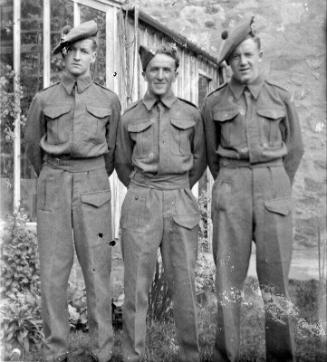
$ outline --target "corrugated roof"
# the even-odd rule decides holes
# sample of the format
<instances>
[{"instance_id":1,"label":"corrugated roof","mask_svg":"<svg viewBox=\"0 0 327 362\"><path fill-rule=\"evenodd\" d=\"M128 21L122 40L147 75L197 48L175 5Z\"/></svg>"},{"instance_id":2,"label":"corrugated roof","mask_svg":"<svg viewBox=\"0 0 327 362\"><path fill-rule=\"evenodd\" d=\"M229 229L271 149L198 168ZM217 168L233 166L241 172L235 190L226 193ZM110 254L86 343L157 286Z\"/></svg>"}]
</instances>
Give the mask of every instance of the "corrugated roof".
<instances>
[{"instance_id":1,"label":"corrugated roof","mask_svg":"<svg viewBox=\"0 0 327 362\"><path fill-rule=\"evenodd\" d=\"M170 29L141 10L138 10L138 21L142 22L156 30L162 33L173 41L181 47L189 50L200 56L205 58L216 65L219 66L217 58L213 56L203 49L194 43L189 40L184 36ZM126 13L127 12L129 17L135 18L135 7L130 8L126 8L122 10Z\"/></svg>"}]
</instances>

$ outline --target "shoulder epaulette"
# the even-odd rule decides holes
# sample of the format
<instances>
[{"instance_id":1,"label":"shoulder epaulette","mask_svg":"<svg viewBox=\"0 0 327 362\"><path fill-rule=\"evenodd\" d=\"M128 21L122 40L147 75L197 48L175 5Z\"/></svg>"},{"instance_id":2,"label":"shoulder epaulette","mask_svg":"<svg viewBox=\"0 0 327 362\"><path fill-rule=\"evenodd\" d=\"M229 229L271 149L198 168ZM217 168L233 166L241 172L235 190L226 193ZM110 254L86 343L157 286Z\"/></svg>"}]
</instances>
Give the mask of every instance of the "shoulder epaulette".
<instances>
[{"instance_id":1,"label":"shoulder epaulette","mask_svg":"<svg viewBox=\"0 0 327 362\"><path fill-rule=\"evenodd\" d=\"M287 90L279 84L273 81L265 79L265 82L269 84L270 85L274 86L282 90L287 92Z\"/></svg>"},{"instance_id":2,"label":"shoulder epaulette","mask_svg":"<svg viewBox=\"0 0 327 362\"><path fill-rule=\"evenodd\" d=\"M136 101L131 104L125 109L124 113L125 113L136 107L136 105L142 100L137 100L139 101Z\"/></svg>"},{"instance_id":3,"label":"shoulder epaulette","mask_svg":"<svg viewBox=\"0 0 327 362\"><path fill-rule=\"evenodd\" d=\"M112 93L115 93L110 89L106 87L106 86L99 83L95 81L93 83L98 86L101 87L101 88L106 90Z\"/></svg>"},{"instance_id":4,"label":"shoulder epaulette","mask_svg":"<svg viewBox=\"0 0 327 362\"><path fill-rule=\"evenodd\" d=\"M42 92L47 90L61 83L60 82L59 80L58 82L56 82L52 84L47 87L44 88L39 91L40 92Z\"/></svg>"},{"instance_id":5,"label":"shoulder epaulette","mask_svg":"<svg viewBox=\"0 0 327 362\"><path fill-rule=\"evenodd\" d=\"M207 94L206 97L208 97L214 93L225 87L228 83L229 82L226 82L222 84L218 86L218 87Z\"/></svg>"},{"instance_id":6,"label":"shoulder epaulette","mask_svg":"<svg viewBox=\"0 0 327 362\"><path fill-rule=\"evenodd\" d=\"M183 98L177 97L177 98L183 102L184 102L198 109L198 107L193 103Z\"/></svg>"}]
</instances>

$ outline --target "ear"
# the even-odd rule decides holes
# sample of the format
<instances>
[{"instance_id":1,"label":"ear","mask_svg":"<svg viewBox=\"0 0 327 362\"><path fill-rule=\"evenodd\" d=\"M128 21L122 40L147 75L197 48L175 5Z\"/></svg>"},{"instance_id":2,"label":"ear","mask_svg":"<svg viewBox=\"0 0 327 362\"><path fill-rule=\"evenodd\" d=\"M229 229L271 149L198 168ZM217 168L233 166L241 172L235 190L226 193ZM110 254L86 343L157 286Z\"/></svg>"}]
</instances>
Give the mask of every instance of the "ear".
<instances>
[{"instance_id":1,"label":"ear","mask_svg":"<svg viewBox=\"0 0 327 362\"><path fill-rule=\"evenodd\" d=\"M96 51L94 51L91 56L91 64L92 64L96 61L97 55Z\"/></svg>"},{"instance_id":2,"label":"ear","mask_svg":"<svg viewBox=\"0 0 327 362\"><path fill-rule=\"evenodd\" d=\"M263 58L263 52L261 49L259 52L259 62L261 62Z\"/></svg>"},{"instance_id":3,"label":"ear","mask_svg":"<svg viewBox=\"0 0 327 362\"><path fill-rule=\"evenodd\" d=\"M179 73L178 70L175 70L175 74L173 82L175 82L177 77L178 77Z\"/></svg>"}]
</instances>

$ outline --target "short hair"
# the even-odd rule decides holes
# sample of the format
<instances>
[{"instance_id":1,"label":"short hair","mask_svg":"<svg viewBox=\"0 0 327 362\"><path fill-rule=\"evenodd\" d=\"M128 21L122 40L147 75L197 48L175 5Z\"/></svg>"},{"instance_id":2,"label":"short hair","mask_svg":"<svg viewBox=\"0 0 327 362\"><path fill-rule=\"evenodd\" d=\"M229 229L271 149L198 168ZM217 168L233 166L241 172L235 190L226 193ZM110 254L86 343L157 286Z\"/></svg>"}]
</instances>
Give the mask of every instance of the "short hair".
<instances>
[{"instance_id":1,"label":"short hair","mask_svg":"<svg viewBox=\"0 0 327 362\"><path fill-rule=\"evenodd\" d=\"M154 55L160 54L164 54L168 56L169 56L175 60L175 68L176 70L179 66L180 62L177 52L177 48L175 44L170 44L166 45L162 45L156 49Z\"/></svg>"}]
</instances>

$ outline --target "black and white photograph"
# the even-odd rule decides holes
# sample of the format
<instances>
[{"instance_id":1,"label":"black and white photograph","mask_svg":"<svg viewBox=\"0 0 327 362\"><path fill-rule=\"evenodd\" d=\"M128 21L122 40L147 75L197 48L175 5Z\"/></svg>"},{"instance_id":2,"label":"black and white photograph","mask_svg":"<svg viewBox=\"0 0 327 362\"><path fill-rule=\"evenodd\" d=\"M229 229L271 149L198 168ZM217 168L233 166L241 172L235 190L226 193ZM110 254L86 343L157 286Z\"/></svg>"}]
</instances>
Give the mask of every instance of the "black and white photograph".
<instances>
[{"instance_id":1,"label":"black and white photograph","mask_svg":"<svg viewBox=\"0 0 327 362\"><path fill-rule=\"evenodd\" d=\"M1 157L0 208L0 362L327 362L327 113L326 82L327 4L324 0L0 0L0 153Z\"/></svg>"}]
</instances>

